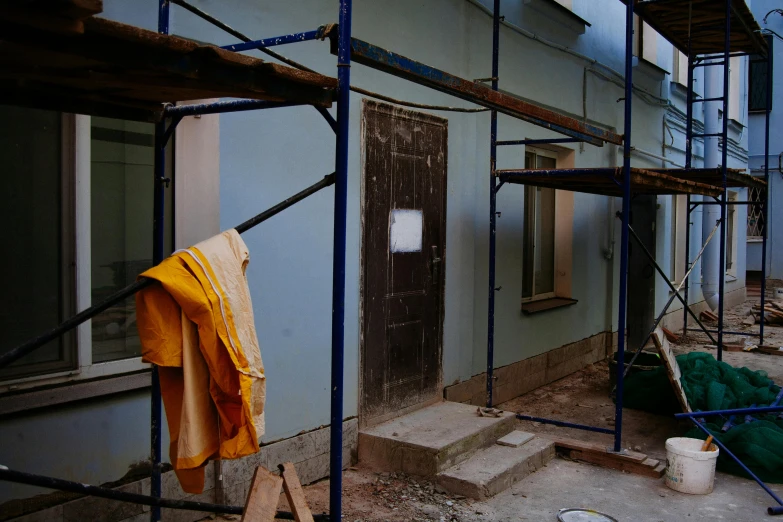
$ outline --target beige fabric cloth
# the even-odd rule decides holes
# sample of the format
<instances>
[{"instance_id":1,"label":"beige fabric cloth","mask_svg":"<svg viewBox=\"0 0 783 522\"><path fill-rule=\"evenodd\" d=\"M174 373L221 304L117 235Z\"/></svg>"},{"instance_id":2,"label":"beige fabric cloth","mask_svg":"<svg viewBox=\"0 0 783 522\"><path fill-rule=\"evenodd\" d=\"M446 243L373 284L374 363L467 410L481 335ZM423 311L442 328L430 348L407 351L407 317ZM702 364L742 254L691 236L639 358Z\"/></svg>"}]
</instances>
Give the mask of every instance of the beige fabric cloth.
<instances>
[{"instance_id":1,"label":"beige fabric cloth","mask_svg":"<svg viewBox=\"0 0 783 522\"><path fill-rule=\"evenodd\" d=\"M170 457L184 490L190 493L199 493L203 490L204 466L210 458L238 458L258 451L260 438L264 432L265 378L255 327L252 306L245 273L249 258L249 251L238 233L232 229L188 249L178 251L159 265L141 275L161 282L137 294L137 319L144 360L158 365L161 388L171 437Z\"/></svg>"}]
</instances>

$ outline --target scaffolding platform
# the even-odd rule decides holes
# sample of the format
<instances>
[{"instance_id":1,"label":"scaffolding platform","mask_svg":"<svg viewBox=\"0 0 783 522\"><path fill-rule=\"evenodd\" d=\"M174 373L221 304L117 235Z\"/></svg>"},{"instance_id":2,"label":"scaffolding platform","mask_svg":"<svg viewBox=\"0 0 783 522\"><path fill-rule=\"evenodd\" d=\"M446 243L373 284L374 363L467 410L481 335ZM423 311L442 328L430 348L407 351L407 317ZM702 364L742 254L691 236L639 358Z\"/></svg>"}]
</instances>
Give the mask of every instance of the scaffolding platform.
<instances>
[{"instance_id":1,"label":"scaffolding platform","mask_svg":"<svg viewBox=\"0 0 783 522\"><path fill-rule=\"evenodd\" d=\"M727 17L722 5L718 5L715 0L694 0L686 2L681 0L634 0L634 11L643 20L681 51L688 56L690 43L690 54L694 56L698 55L721 54L725 49L725 38ZM729 52L766 55L769 47L761 33L761 29L744 0L731 0L730 41ZM621 0L624 4L629 0Z\"/></svg>"},{"instance_id":2,"label":"scaffolding platform","mask_svg":"<svg viewBox=\"0 0 783 522\"><path fill-rule=\"evenodd\" d=\"M597 146L607 143L622 145L624 137L611 131L562 114L529 102L515 96L493 89L475 81L470 81L359 39L351 38L351 59L355 62L459 98L533 124L585 142ZM335 28L330 35L332 53L337 54Z\"/></svg>"},{"instance_id":3,"label":"scaffolding platform","mask_svg":"<svg viewBox=\"0 0 783 522\"><path fill-rule=\"evenodd\" d=\"M608 168L558 169L544 170L540 169L510 170L497 170L496 175L504 182L609 196L622 197L623 167ZM701 195L717 197L723 193L721 169L653 169L631 168L631 193L636 194L658 195L681 194ZM731 168L731 176L727 177L729 187L740 187L751 186L766 187L766 182Z\"/></svg>"},{"instance_id":4,"label":"scaffolding platform","mask_svg":"<svg viewBox=\"0 0 783 522\"><path fill-rule=\"evenodd\" d=\"M101 2L79 2L61 2L63 9L49 9L53 2L46 2L46 10L34 2L18 4L25 7L0 7L0 94L4 103L62 111L155 122L163 118L164 103L226 97L306 104L328 108L334 99L337 79L272 63L209 45L203 45L187 39L163 34L93 16L101 11ZM78 6L96 4L93 9Z\"/></svg>"}]
</instances>

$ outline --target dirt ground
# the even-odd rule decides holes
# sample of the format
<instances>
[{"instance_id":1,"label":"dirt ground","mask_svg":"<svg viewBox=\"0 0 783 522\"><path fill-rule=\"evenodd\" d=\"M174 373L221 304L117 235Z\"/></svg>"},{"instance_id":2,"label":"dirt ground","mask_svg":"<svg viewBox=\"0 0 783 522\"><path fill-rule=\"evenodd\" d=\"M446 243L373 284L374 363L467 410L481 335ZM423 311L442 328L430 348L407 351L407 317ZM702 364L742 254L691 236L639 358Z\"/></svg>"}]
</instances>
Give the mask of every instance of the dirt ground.
<instances>
[{"instance_id":1,"label":"dirt ground","mask_svg":"<svg viewBox=\"0 0 783 522\"><path fill-rule=\"evenodd\" d=\"M770 498L750 480L721 474L716 480L716 493L707 497L682 496L667 490L660 481L557 459L548 466L486 503L443 493L431 482L394 473L376 473L361 467L351 468L344 473L344 520L350 522L411 521L457 522L503 520L547 520L571 499L582 498L600 506L602 502L618 516L624 507L622 495L611 500L594 485L599 482L611 488L623 483L623 488L640 494L639 503L650 503L657 514L617 520L760 520ZM612 387L608 362L599 362L562 379L498 406L502 410L609 428L614 426L614 404L608 396ZM623 447L646 453L653 458L665 459L665 440L688 429L688 424L679 424L672 418L626 409L623 414ZM783 357L747 352L724 352L724 359L728 364L766 371L777 383L783 383ZM543 435L562 436L611 445L612 437L608 435L529 422L519 422L519 429ZM306 497L313 513L328 512L329 480L305 487ZM758 332L758 325L748 327L741 324L753 303L749 301L726 313L726 330ZM704 333L689 333L686 340L672 344L676 354L698 350L715 353L714 349L704 348L710 342ZM766 326L764 345L783 346L783 326ZM563 473L568 475L574 489L564 497L557 484ZM288 510L285 496L281 495L279 509ZM204 520L240 520L238 517L208 518ZM731 342L741 337L728 335L725 342ZM753 510L736 512L739 506ZM715 505L724 503L722 513ZM782 488L774 486L779 495ZM546 498L551 490L551 499Z\"/></svg>"},{"instance_id":2,"label":"dirt ground","mask_svg":"<svg viewBox=\"0 0 783 522\"><path fill-rule=\"evenodd\" d=\"M350 522L410 521L461 522L473 521L485 514L480 504L462 497L439 492L439 488L430 481L411 477L396 473L377 473L361 467L352 467L343 473L343 520ZM304 488L307 502L313 514L328 512L329 498L329 480L324 480ZM221 521L239 521L241 516L227 515L205 518L202 522L214 520ZM278 505L278 510L289 511L287 500L282 493Z\"/></svg>"},{"instance_id":3,"label":"dirt ground","mask_svg":"<svg viewBox=\"0 0 783 522\"><path fill-rule=\"evenodd\" d=\"M609 364L605 361L593 365L560 380L502 404L497 408L533 416L551 418L576 423L608 428L614 428L614 404L608 395L614 383L610 381ZM687 423L680 424L672 418L652 414L637 410L625 409L623 413L623 442L625 448L643 452L656 459L665 458L665 439L679 435L691 426ZM757 352L730 352L723 350L723 360L733 366L765 371L777 383L783 385L783 357L768 355ZM521 429L535 433L563 436L586 441L610 444L613 436L579 430L563 428L531 422L520 422ZM755 300L749 300L725 313L725 330L741 332L758 333L760 325L748 326L742 324ZM697 351L701 351L717 355L717 349L705 347L712 343L704 332L688 332L687 339L671 344L675 355ZM765 345L783 346L783 327L765 325ZM723 338L725 343L740 341L745 336L727 335ZM749 344L758 343L758 338L747 337ZM715 324L704 324L710 329L715 329Z\"/></svg>"}]
</instances>

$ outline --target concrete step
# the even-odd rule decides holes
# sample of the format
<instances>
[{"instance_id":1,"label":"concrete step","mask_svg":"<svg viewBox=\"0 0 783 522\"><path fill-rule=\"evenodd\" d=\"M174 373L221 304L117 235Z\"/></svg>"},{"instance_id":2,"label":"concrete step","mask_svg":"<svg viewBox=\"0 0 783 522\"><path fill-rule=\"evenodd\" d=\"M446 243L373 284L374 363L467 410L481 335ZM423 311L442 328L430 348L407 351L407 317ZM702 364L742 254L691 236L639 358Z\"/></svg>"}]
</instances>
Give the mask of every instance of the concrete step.
<instances>
[{"instance_id":1,"label":"concrete step","mask_svg":"<svg viewBox=\"0 0 783 522\"><path fill-rule=\"evenodd\" d=\"M452 493L479 500L483 500L498 494L542 467L555 456L555 446L553 441L532 436L528 441L517 447L498 444L474 454L470 459L438 474L437 479L440 486ZM527 438L520 435L519 438Z\"/></svg>"},{"instance_id":2,"label":"concrete step","mask_svg":"<svg viewBox=\"0 0 783 522\"><path fill-rule=\"evenodd\" d=\"M420 476L432 476L467 459L477 451L495 444L496 440L512 431L515 425L515 416L507 411L500 417L478 417L476 407L452 402L440 402L371 428L360 430L358 445L359 460L373 469L385 471L397 471Z\"/></svg>"}]
</instances>

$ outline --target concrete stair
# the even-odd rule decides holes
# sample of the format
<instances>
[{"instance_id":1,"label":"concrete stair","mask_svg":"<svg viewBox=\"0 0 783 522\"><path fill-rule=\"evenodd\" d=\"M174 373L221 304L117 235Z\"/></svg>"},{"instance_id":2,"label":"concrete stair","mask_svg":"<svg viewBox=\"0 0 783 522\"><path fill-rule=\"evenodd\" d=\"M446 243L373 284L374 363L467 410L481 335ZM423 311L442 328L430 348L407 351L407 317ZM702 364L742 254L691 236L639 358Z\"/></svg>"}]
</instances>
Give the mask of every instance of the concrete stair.
<instances>
[{"instance_id":1,"label":"concrete stair","mask_svg":"<svg viewBox=\"0 0 783 522\"><path fill-rule=\"evenodd\" d=\"M499 417L484 417L477 415L476 407L458 403L441 402L374 427L359 431L358 458L363 464L380 471L398 471L414 475L435 478L441 487L452 493L475 499L486 499L506 489L548 463L556 455L554 442L524 432L514 431L516 421L513 413L506 412Z\"/></svg>"},{"instance_id":2,"label":"concrete stair","mask_svg":"<svg viewBox=\"0 0 783 522\"><path fill-rule=\"evenodd\" d=\"M554 442L521 432L512 432L525 442L518 446L497 444L475 454L467 460L442 472L437 475L438 484L449 492L478 500L483 500L502 492L542 467L556 455Z\"/></svg>"},{"instance_id":3,"label":"concrete stair","mask_svg":"<svg viewBox=\"0 0 783 522\"><path fill-rule=\"evenodd\" d=\"M440 402L371 428L360 430L358 445L359 460L373 469L388 471L399 471L413 475L433 477L442 471L466 460L478 451L494 445L499 438L511 432L515 425L515 416L507 411L501 417L482 417L477 415L475 406L449 402Z\"/></svg>"}]
</instances>

